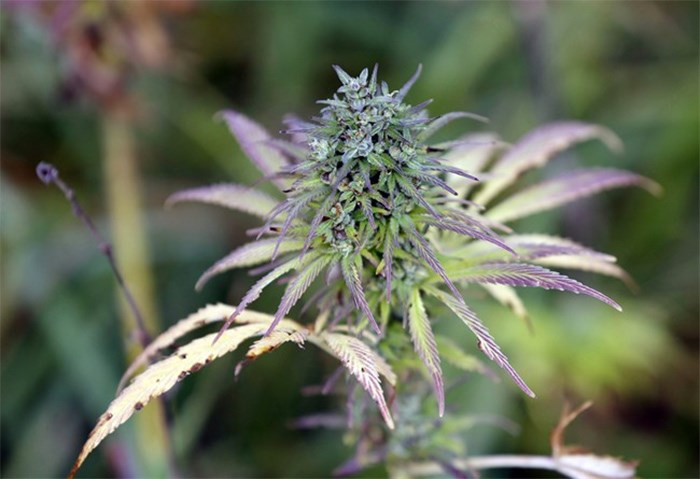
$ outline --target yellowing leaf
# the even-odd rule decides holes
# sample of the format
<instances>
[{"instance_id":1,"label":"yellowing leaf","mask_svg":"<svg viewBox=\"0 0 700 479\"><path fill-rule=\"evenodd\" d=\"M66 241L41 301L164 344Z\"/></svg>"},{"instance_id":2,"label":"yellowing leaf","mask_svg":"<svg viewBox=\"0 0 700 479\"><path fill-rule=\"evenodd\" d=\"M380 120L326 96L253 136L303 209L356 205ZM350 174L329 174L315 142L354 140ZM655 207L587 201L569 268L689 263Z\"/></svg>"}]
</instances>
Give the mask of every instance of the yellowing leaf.
<instances>
[{"instance_id":1,"label":"yellowing leaf","mask_svg":"<svg viewBox=\"0 0 700 479\"><path fill-rule=\"evenodd\" d=\"M264 332L267 324L247 324L225 331L216 343L212 343L217 333L213 333L197 339L178 349L177 353L150 366L119 394L102 415L84 445L69 475L72 479L87 456L101 443L104 438L113 432L136 412L140 410L152 400L169 390L179 381L216 359L236 349L244 340Z\"/></svg>"},{"instance_id":2,"label":"yellowing leaf","mask_svg":"<svg viewBox=\"0 0 700 479\"><path fill-rule=\"evenodd\" d=\"M121 379L117 391L119 392L124 386L129 377L138 369L154 359L160 351L173 345L178 339L195 330L208 324L224 321L230 317L236 309L234 306L219 303L214 305L208 305L175 324L152 341L131 364ZM270 324L272 317L266 314L245 310L236 320L237 324L259 323ZM284 320L281 324L287 327L301 327L291 320Z\"/></svg>"},{"instance_id":3,"label":"yellowing leaf","mask_svg":"<svg viewBox=\"0 0 700 479\"><path fill-rule=\"evenodd\" d=\"M297 343L298 345L302 345L308 335L308 331L291 328L277 328L267 335L253 343L246 354L246 358L252 360L279 347L280 345L290 341Z\"/></svg>"}]
</instances>

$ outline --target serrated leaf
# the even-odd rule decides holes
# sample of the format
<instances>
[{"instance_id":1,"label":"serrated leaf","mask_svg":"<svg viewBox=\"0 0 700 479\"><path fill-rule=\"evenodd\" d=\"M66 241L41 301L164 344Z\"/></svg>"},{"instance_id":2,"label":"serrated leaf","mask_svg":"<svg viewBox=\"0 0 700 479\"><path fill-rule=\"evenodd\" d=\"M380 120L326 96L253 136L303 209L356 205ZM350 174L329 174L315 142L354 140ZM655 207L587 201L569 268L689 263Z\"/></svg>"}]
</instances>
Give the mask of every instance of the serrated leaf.
<instances>
[{"instance_id":1,"label":"serrated leaf","mask_svg":"<svg viewBox=\"0 0 700 479\"><path fill-rule=\"evenodd\" d=\"M592 257L585 255L554 255L533 260L534 263L544 266L548 266L558 268L573 269L583 271L591 272L617 278L621 280L634 292L638 287L632 277L622 268L613 262L607 261L598 257Z\"/></svg>"},{"instance_id":2,"label":"serrated leaf","mask_svg":"<svg viewBox=\"0 0 700 479\"><path fill-rule=\"evenodd\" d=\"M117 392L121 391L126 382L133 374L137 370L152 360L156 359L159 352L173 346L177 340L195 330L210 324L224 321L231 316L236 309L235 306L220 303L212 305L208 305L200 309L186 318L179 321L151 341L129 366L120 381ZM246 310L237 318L237 322L242 324L259 323L269 324L272 320L272 315ZM301 325L289 320L285 320L281 323L288 329L301 329Z\"/></svg>"},{"instance_id":3,"label":"serrated leaf","mask_svg":"<svg viewBox=\"0 0 700 479\"><path fill-rule=\"evenodd\" d=\"M478 347L486 356L506 371L520 388L524 392L531 397L535 397L534 393L510 364L507 358L495 341L486 327L476 315L468 308L464 302L453 296L432 286L424 286L424 291L433 296L442 302L459 317L478 339Z\"/></svg>"},{"instance_id":4,"label":"serrated leaf","mask_svg":"<svg viewBox=\"0 0 700 479\"><path fill-rule=\"evenodd\" d=\"M302 261L297 257L275 268L255 283L248 291L235 310L226 321L219 331L220 336L237 318L245 309L248 305L257 299L265 288L278 279L293 269L300 267ZM312 255L308 255L306 260L311 260Z\"/></svg>"},{"instance_id":5,"label":"serrated leaf","mask_svg":"<svg viewBox=\"0 0 700 479\"><path fill-rule=\"evenodd\" d=\"M375 354L367 345L357 338L335 333L321 333L320 337L327 345L336 357L338 357L346 368L358 381L377 404L381 414L390 429L394 429L394 423L384 397Z\"/></svg>"},{"instance_id":6,"label":"serrated leaf","mask_svg":"<svg viewBox=\"0 0 700 479\"><path fill-rule=\"evenodd\" d=\"M408 325L415 351L421 359L431 375L438 404L439 415L441 418L444 414L445 401L444 398L444 385L440 363L440 359L432 329L423 303L419 289L415 289L411 292L410 303L408 309Z\"/></svg>"},{"instance_id":7,"label":"serrated leaf","mask_svg":"<svg viewBox=\"0 0 700 479\"><path fill-rule=\"evenodd\" d=\"M627 186L639 186L654 194L659 194L661 190L660 186L654 182L642 176L623 170L601 168L570 171L564 176L538 183L510 196L506 199L489 210L486 214L489 218L501 222L508 222L540 212L550 210L575 200L609 189Z\"/></svg>"},{"instance_id":8,"label":"serrated leaf","mask_svg":"<svg viewBox=\"0 0 700 479\"><path fill-rule=\"evenodd\" d=\"M242 267L251 266L271 260L272 256L275 251L279 254L300 250L304 243L303 241L286 238L279 242L277 238L269 238L252 242L244 245L238 248L219 260L202 274L195 286L195 290L201 290L206 283L214 276L235 268Z\"/></svg>"},{"instance_id":9,"label":"serrated leaf","mask_svg":"<svg viewBox=\"0 0 700 479\"><path fill-rule=\"evenodd\" d=\"M385 296L387 304L391 304L392 296L393 274L393 254L396 241L397 231L396 223L390 219L385 231L383 258L383 269L385 280Z\"/></svg>"},{"instance_id":10,"label":"serrated leaf","mask_svg":"<svg viewBox=\"0 0 700 479\"><path fill-rule=\"evenodd\" d=\"M247 324L226 331L216 343L211 344L216 334L210 334L194 340L178 349L176 353L150 366L142 373L114 399L105 412L99 419L84 445L72 469L69 477L73 477L87 456L110 434L153 399L171 389L177 382L218 358L234 350L245 340L264 331L266 326L262 324Z\"/></svg>"},{"instance_id":11,"label":"serrated leaf","mask_svg":"<svg viewBox=\"0 0 700 479\"><path fill-rule=\"evenodd\" d=\"M480 172L484 171L487 165L497 152L503 148L503 144L498 136L492 133L478 133L467 135L459 139L443 157L443 161L478 176ZM448 175L446 179L447 183L457 191L462 198L466 196L473 188L480 184L464 177L453 175Z\"/></svg>"},{"instance_id":12,"label":"serrated leaf","mask_svg":"<svg viewBox=\"0 0 700 479\"><path fill-rule=\"evenodd\" d=\"M277 200L267 194L248 186L233 184L216 184L214 185L185 190L171 195L166 201L166 206L170 206L184 202L197 202L217 205L254 215L264 219L279 203Z\"/></svg>"},{"instance_id":13,"label":"serrated leaf","mask_svg":"<svg viewBox=\"0 0 700 479\"><path fill-rule=\"evenodd\" d=\"M539 266L520 263L488 263L452 271L451 276L456 281L486 283L525 287L537 287L545 289L553 289L571 292L575 294L585 294L609 305L618 311L622 309L614 300L592 288L557 272Z\"/></svg>"},{"instance_id":14,"label":"serrated leaf","mask_svg":"<svg viewBox=\"0 0 700 479\"><path fill-rule=\"evenodd\" d=\"M323 269L334 259L334 255L322 254L320 255L315 255L293 279L289 283L281 300L273 321L265 335L272 333L275 327L296 303L310 286Z\"/></svg>"},{"instance_id":15,"label":"serrated leaf","mask_svg":"<svg viewBox=\"0 0 700 479\"><path fill-rule=\"evenodd\" d=\"M443 281L457 298L462 299L461 295L441 264L428 241L417 231L415 226L411 220L403 217L400 221L401 228L408 233L409 242L412 244L420 258L422 258L433 271L438 274Z\"/></svg>"},{"instance_id":16,"label":"serrated leaf","mask_svg":"<svg viewBox=\"0 0 700 479\"><path fill-rule=\"evenodd\" d=\"M271 178L273 183L282 191L289 187L290 182L286 179L275 177L289 163L283 155L268 143L272 138L265 128L241 113L231 110L225 110L219 114L224 119L233 135L237 140L241 148L248 157L266 177Z\"/></svg>"},{"instance_id":17,"label":"serrated leaf","mask_svg":"<svg viewBox=\"0 0 700 479\"><path fill-rule=\"evenodd\" d=\"M246 354L246 358L250 360L256 359L260 356L276 349L283 344L291 341L301 346L305 341L309 333L307 330L303 330L285 327L279 327L253 343Z\"/></svg>"},{"instance_id":18,"label":"serrated leaf","mask_svg":"<svg viewBox=\"0 0 700 479\"><path fill-rule=\"evenodd\" d=\"M533 261L552 256L562 256L567 255L588 257L592 260L609 263L617 261L614 257L604 253L598 252L566 238L537 234L503 236L499 238L516 254L507 253L501 248L496 248L492 245L485 242L473 242L452 252L453 259L449 264L448 272L461 265L466 266L484 263L522 261Z\"/></svg>"},{"instance_id":19,"label":"serrated leaf","mask_svg":"<svg viewBox=\"0 0 700 479\"><path fill-rule=\"evenodd\" d=\"M611 131L606 128L596 125L572 121L562 121L542 126L525 135L499 160L495 164L491 171L495 175L474 198L477 203L485 205L514 181L521 174L531 169L543 166L557 154L574 144L592 139L601 139L612 151L619 151L622 147L619 138Z\"/></svg>"},{"instance_id":20,"label":"serrated leaf","mask_svg":"<svg viewBox=\"0 0 700 479\"><path fill-rule=\"evenodd\" d=\"M362 285L360 274L360 269L355 263L356 259L352 256L347 256L341 260L340 265L341 270L345 283L350 291L352 297L355 304L367 318L375 332L380 336L382 333L367 302ZM361 257L357 257L357 261L361 261Z\"/></svg>"},{"instance_id":21,"label":"serrated leaf","mask_svg":"<svg viewBox=\"0 0 700 479\"><path fill-rule=\"evenodd\" d=\"M421 223L433 226L444 231L448 231L493 244L507 252L514 255L516 253L500 237L480 223L464 215L460 219L444 217L438 219L427 216L422 216L416 219Z\"/></svg>"}]
</instances>

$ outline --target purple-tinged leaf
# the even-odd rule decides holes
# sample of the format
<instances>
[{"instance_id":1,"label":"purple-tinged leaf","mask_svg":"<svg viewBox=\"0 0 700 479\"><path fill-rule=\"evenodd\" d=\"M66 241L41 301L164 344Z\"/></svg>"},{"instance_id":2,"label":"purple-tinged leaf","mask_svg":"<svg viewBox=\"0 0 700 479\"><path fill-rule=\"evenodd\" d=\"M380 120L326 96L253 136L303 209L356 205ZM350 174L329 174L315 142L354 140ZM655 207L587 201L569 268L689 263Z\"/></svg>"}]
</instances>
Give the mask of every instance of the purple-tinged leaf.
<instances>
[{"instance_id":1,"label":"purple-tinged leaf","mask_svg":"<svg viewBox=\"0 0 700 479\"><path fill-rule=\"evenodd\" d=\"M488 119L482 116L473 113L465 112L451 112L440 116L435 119L420 132L417 138L420 141L425 141L433 135L443 127L456 119L463 118L470 118L487 123Z\"/></svg>"},{"instance_id":2,"label":"purple-tinged leaf","mask_svg":"<svg viewBox=\"0 0 700 479\"><path fill-rule=\"evenodd\" d=\"M478 339L478 347L485 355L508 373L521 390L531 397L535 397L534 393L510 364L506 356L501 350L487 329L475 314L469 309L461 298L455 297L432 286L426 286L423 291L435 297L442 302L459 317Z\"/></svg>"},{"instance_id":3,"label":"purple-tinged leaf","mask_svg":"<svg viewBox=\"0 0 700 479\"><path fill-rule=\"evenodd\" d=\"M420 112L433 102L433 99L428 99L408 109L407 113L410 115L414 115Z\"/></svg>"},{"instance_id":4,"label":"purple-tinged leaf","mask_svg":"<svg viewBox=\"0 0 700 479\"><path fill-rule=\"evenodd\" d=\"M201 290L206 283L214 276L234 268L252 266L270 260L278 242L277 238L270 238L248 243L238 248L219 260L202 274L198 280L195 287L196 290ZM278 248L278 253L285 253L300 250L304 244L302 240L284 239Z\"/></svg>"},{"instance_id":5,"label":"purple-tinged leaf","mask_svg":"<svg viewBox=\"0 0 700 479\"><path fill-rule=\"evenodd\" d=\"M463 301L461 294L447 274L429 243L416 229L413 221L408 218L403 218L400 222L402 229L408 233L408 238L418 254L428 265L434 272L438 274L443 281L457 298Z\"/></svg>"},{"instance_id":6,"label":"purple-tinged leaf","mask_svg":"<svg viewBox=\"0 0 700 479\"><path fill-rule=\"evenodd\" d=\"M512 249L495 234L490 234L477 227L474 227L464 223L455 221L449 218L436 219L428 216L423 216L418 219L421 223L433 226L442 230L454 232L458 234L481 240L495 245L507 252L514 255L516 254Z\"/></svg>"},{"instance_id":7,"label":"purple-tinged leaf","mask_svg":"<svg viewBox=\"0 0 700 479\"><path fill-rule=\"evenodd\" d=\"M454 166L446 165L439 164L439 165L432 166L426 169L448 173L459 176L466 179L478 182L478 178L463 170L459 168Z\"/></svg>"},{"instance_id":8,"label":"purple-tinged leaf","mask_svg":"<svg viewBox=\"0 0 700 479\"><path fill-rule=\"evenodd\" d=\"M345 282L350 292L355 304L362 312L366 316L375 332L381 336L382 332L378 325L368 304L363 289L359 271L361 270L356 263L356 261L361 261L361 257L345 256L340 263L341 271Z\"/></svg>"},{"instance_id":9,"label":"purple-tinged leaf","mask_svg":"<svg viewBox=\"0 0 700 479\"><path fill-rule=\"evenodd\" d=\"M248 157L266 177L271 177L290 164L283 155L267 143L272 137L263 127L241 113L231 110L224 110L219 115L224 119L233 135L237 140L244 152ZM274 178L273 183L283 192L288 186L288 180L280 178Z\"/></svg>"},{"instance_id":10,"label":"purple-tinged leaf","mask_svg":"<svg viewBox=\"0 0 700 479\"><path fill-rule=\"evenodd\" d=\"M296 219L303 210L314 198L320 194L320 191L315 191L294 199L289 212L283 224L279 234L277 246L273 252L272 259L274 260L277 256L282 241L289 229L293 220ZM271 221L271 217L267 222L266 227Z\"/></svg>"},{"instance_id":11,"label":"purple-tinged leaf","mask_svg":"<svg viewBox=\"0 0 700 479\"><path fill-rule=\"evenodd\" d=\"M260 229L257 235L257 240L264 234L270 232L270 227L276 218L286 212L286 218L283 230L285 234L294 219L298 216L302 209L320 193L321 192L315 190L310 192L304 193L293 197L289 197L280 203L272 210L268 214L265 218L266 222ZM284 236L284 234L280 234L280 238Z\"/></svg>"},{"instance_id":12,"label":"purple-tinged leaf","mask_svg":"<svg viewBox=\"0 0 700 479\"><path fill-rule=\"evenodd\" d=\"M376 361L376 355L367 345L357 338L335 333L322 333L320 337L328 346L335 356L339 358L346 368L358 381L376 403L389 429L394 429L394 423L384 397Z\"/></svg>"},{"instance_id":13,"label":"purple-tinged leaf","mask_svg":"<svg viewBox=\"0 0 700 479\"><path fill-rule=\"evenodd\" d=\"M398 102L402 101L406 96L412 87L419 78L422 71L422 64L419 64L416 71L413 75L401 88L398 93L395 97Z\"/></svg>"},{"instance_id":14,"label":"purple-tinged leaf","mask_svg":"<svg viewBox=\"0 0 700 479\"><path fill-rule=\"evenodd\" d=\"M283 122L289 131L291 129L290 135L293 143L306 146L308 142L308 132L316 129L319 127L312 123L307 122L294 115L287 115L283 118Z\"/></svg>"},{"instance_id":15,"label":"purple-tinged leaf","mask_svg":"<svg viewBox=\"0 0 700 479\"><path fill-rule=\"evenodd\" d=\"M316 235L316 233L320 224L334 202L336 198L336 193L332 192L320 205L312 221L309 226L309 230L302 248L301 256L302 258L309 248Z\"/></svg>"},{"instance_id":16,"label":"purple-tinged leaf","mask_svg":"<svg viewBox=\"0 0 700 479\"><path fill-rule=\"evenodd\" d=\"M452 271L451 276L455 281L500 284L522 287L537 287L545 289L553 289L587 295L607 304L619 311L623 310L616 302L600 292L566 276L556 272L539 266L519 263L487 263Z\"/></svg>"},{"instance_id":17,"label":"purple-tinged leaf","mask_svg":"<svg viewBox=\"0 0 700 479\"><path fill-rule=\"evenodd\" d=\"M312 259L289 283L281 300L273 321L270 325L266 333L267 336L272 333L278 322L282 320L310 286L323 269L334 259L331 255L324 254Z\"/></svg>"},{"instance_id":18,"label":"purple-tinged leaf","mask_svg":"<svg viewBox=\"0 0 700 479\"><path fill-rule=\"evenodd\" d=\"M408 196L415 201L429 213L436 218L440 218L440 215L431 204L427 202L425 198L421 193L403 174L395 175L396 181L401 190Z\"/></svg>"},{"instance_id":19,"label":"purple-tinged leaf","mask_svg":"<svg viewBox=\"0 0 700 479\"><path fill-rule=\"evenodd\" d=\"M489 235L498 239L498 235L492 230L497 229L506 233L512 233L512 229L501 223L499 223L481 215L475 211L471 211L467 213L460 209L444 206L439 209L439 213L459 222L462 222L477 228Z\"/></svg>"},{"instance_id":20,"label":"purple-tinged leaf","mask_svg":"<svg viewBox=\"0 0 700 479\"><path fill-rule=\"evenodd\" d=\"M658 184L642 176L623 170L601 168L572 171L563 176L536 184L510 196L506 199L492 208L486 213L488 217L501 222L507 222L540 212L552 209L581 198L592 195L605 190L628 186L640 186L654 194L659 194L661 189Z\"/></svg>"},{"instance_id":21,"label":"purple-tinged leaf","mask_svg":"<svg viewBox=\"0 0 700 479\"><path fill-rule=\"evenodd\" d=\"M257 299L265 288L278 279L290 271L300 266L300 261L297 257L279 266L278 266L269 273L256 282L248 291L234 311L229 317L221 328L214 341L217 341L226 330L246 308L248 305Z\"/></svg>"},{"instance_id":22,"label":"purple-tinged leaf","mask_svg":"<svg viewBox=\"0 0 700 479\"><path fill-rule=\"evenodd\" d=\"M466 135L457 140L454 144L450 144L450 150L443 155L443 161L461 169L472 172L477 174L483 171L486 166L494 155L503 148L503 144L495 133L477 133ZM473 182L465 182L455 178L451 178L452 182L457 181L458 184L451 183L453 187L459 190L458 186L462 183L470 187L474 185Z\"/></svg>"},{"instance_id":23,"label":"purple-tinged leaf","mask_svg":"<svg viewBox=\"0 0 700 479\"><path fill-rule=\"evenodd\" d=\"M558 268L573 269L595 273L617 278L623 281L631 291L635 291L639 289L633 278L623 269L613 262L607 261L603 258L584 255L560 255L558 256L549 256L535 259L534 262L540 265L554 267Z\"/></svg>"},{"instance_id":24,"label":"purple-tinged leaf","mask_svg":"<svg viewBox=\"0 0 700 479\"><path fill-rule=\"evenodd\" d=\"M217 184L209 186L190 189L178 192L170 196L166 201L166 206L169 207L178 203L187 202L197 202L218 205L264 218L280 203L278 201L267 194L247 186L232 184Z\"/></svg>"},{"instance_id":25,"label":"purple-tinged leaf","mask_svg":"<svg viewBox=\"0 0 700 479\"><path fill-rule=\"evenodd\" d=\"M444 385L440 363L440 359L431 326L420 293L419 289L414 289L411 294L410 303L408 310L408 328L410 332L415 351L421 359L431 375L438 404L438 409L440 418L444 415L445 404L444 393Z\"/></svg>"},{"instance_id":26,"label":"purple-tinged leaf","mask_svg":"<svg viewBox=\"0 0 700 479\"><path fill-rule=\"evenodd\" d=\"M613 152L623 149L620 140L614 133L606 128L597 125L571 121L564 121L544 125L527 134L516 143L494 166L491 171L498 176L486 183L484 187L473 200L485 205L514 181L521 174L531 169L540 167L544 165L557 154L574 144L592 139L601 139Z\"/></svg>"},{"instance_id":27,"label":"purple-tinged leaf","mask_svg":"<svg viewBox=\"0 0 700 479\"><path fill-rule=\"evenodd\" d=\"M447 183L435 175L427 174L410 170L405 170L406 175L420 180L422 184L427 184L438 187L451 194L457 197L458 193L450 187Z\"/></svg>"},{"instance_id":28,"label":"purple-tinged leaf","mask_svg":"<svg viewBox=\"0 0 700 479\"><path fill-rule=\"evenodd\" d=\"M306 160L308 155L308 150L304 147L294 143L280 139L274 138L267 141L266 144L283 154L294 164L298 164Z\"/></svg>"},{"instance_id":29,"label":"purple-tinged leaf","mask_svg":"<svg viewBox=\"0 0 700 479\"><path fill-rule=\"evenodd\" d=\"M384 274L386 285L386 300L391 305L393 274L393 255L397 232L395 222L391 219L385 231L383 256L384 266Z\"/></svg>"},{"instance_id":30,"label":"purple-tinged leaf","mask_svg":"<svg viewBox=\"0 0 700 479\"><path fill-rule=\"evenodd\" d=\"M525 235L513 235L501 237L502 240L515 254L507 254L500 248L495 248L490 244L483 242L476 242L470 243L451 253L454 258L464 258L464 260L458 260L455 264L461 264L465 266L484 263L519 261L532 261L552 256L560 256L569 255L590 257L591 261L611 263L616 261L614 257L588 248L568 239L553 236L536 234L529 234Z\"/></svg>"}]
</instances>

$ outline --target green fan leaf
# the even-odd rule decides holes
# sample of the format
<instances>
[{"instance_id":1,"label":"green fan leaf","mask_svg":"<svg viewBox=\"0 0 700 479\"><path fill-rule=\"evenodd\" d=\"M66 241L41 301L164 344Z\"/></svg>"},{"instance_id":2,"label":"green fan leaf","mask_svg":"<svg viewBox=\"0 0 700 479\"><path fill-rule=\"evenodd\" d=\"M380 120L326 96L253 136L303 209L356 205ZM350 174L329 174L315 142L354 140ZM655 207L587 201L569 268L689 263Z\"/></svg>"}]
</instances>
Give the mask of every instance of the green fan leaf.
<instances>
[{"instance_id":1,"label":"green fan leaf","mask_svg":"<svg viewBox=\"0 0 700 479\"><path fill-rule=\"evenodd\" d=\"M444 416L444 386L439 356L433 332L421 297L420 290L416 288L411 292L410 303L408 310L408 325L414 348L428 370L432 378L434 388L438 403L438 408L440 417Z\"/></svg>"},{"instance_id":2,"label":"green fan leaf","mask_svg":"<svg viewBox=\"0 0 700 479\"><path fill-rule=\"evenodd\" d=\"M535 397L534 393L510 364L507 357L501 350L488 330L475 314L461 301L450 294L440 290L433 286L424 286L424 291L438 299L443 303L459 318L460 318L478 339L478 347L486 356L506 371L520 388L524 392L531 397Z\"/></svg>"},{"instance_id":3,"label":"green fan leaf","mask_svg":"<svg viewBox=\"0 0 700 479\"><path fill-rule=\"evenodd\" d=\"M394 423L383 394L376 355L366 344L359 339L341 334L325 332L319 336L327 345L336 357L341 360L346 369L353 375L377 404L384 420L390 429L394 429Z\"/></svg>"}]
</instances>

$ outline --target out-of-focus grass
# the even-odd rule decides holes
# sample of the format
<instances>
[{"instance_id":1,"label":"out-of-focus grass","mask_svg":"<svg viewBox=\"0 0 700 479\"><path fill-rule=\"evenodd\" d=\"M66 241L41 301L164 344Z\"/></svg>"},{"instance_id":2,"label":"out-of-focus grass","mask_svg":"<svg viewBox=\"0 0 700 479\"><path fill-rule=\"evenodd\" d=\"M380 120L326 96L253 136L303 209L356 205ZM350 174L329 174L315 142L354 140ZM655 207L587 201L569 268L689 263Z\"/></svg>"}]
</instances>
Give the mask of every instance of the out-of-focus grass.
<instances>
[{"instance_id":1,"label":"out-of-focus grass","mask_svg":"<svg viewBox=\"0 0 700 479\"><path fill-rule=\"evenodd\" d=\"M636 191L613 192L555 215L544 214L518 227L521 231L554 230L617 256L641 286L636 296L619 283L585 277L622 302L626 312L618 316L580 297L565 299L564 294L525 294L537 329L534 338L505 310L483 307L479 312L540 398L526 401L508 384L474 378L452 392L447 401L477 412L503 415L524 426L516 439L482 426L469 441L473 452L544 452L547 432L557 419L564 392L576 400L592 399L597 405L570 430L571 439L599 452L642 459L641 474L649 477L698 475L698 294L698 5L691 2L573 2L374 2L213 2L197 4L188 14L169 19L168 27L175 54L170 73L137 73L132 87L141 113L134 123L159 311L167 325L210 301L237 301L253 279L238 271L217 278L199 295L191 289L200 271L245 239L244 230L257 224L252 219L211 208L190 206L162 211L163 198L180 188L221 181L253 183L259 178L223 126L211 119L218 110L232 106L257 119L273 131L281 128L280 116L293 110L306 117L317 112L316 99L326 97L336 86L330 65L336 63L353 72L379 61L382 78L397 86L422 62L425 72L409 100L435 99L431 111L469 110L492 118L490 126L456 122L454 129L495 130L510 142L539 123L564 117L600 123L613 128L625 142L626 152L617 159L596 145L584 145L554 162L552 172L580 164L614 164L652 177L666 189L660 200ZM0 17L2 67L0 244L2 248L0 406L0 472L5 478L65 475L83 439L112 397L124 364L112 280L108 267L57 191L44 188L34 177L34 167L41 159L56 164L105 233L107 225L98 113L85 102L60 102L56 93L62 70L43 31L25 14L5 9ZM246 368L237 383L233 379L233 360L215 365L188 379L168 398L178 469L183 476L324 476L349 453L339 433L290 431L285 424L296 415L331 407L333 402L301 397L299 387L322 379L335 366L312 351L287 346ZM127 426L89 460L82 475L115 475L113 464L133 442ZM278 297L271 290L255 307L271 312Z\"/></svg>"}]
</instances>

